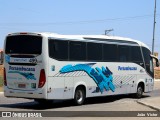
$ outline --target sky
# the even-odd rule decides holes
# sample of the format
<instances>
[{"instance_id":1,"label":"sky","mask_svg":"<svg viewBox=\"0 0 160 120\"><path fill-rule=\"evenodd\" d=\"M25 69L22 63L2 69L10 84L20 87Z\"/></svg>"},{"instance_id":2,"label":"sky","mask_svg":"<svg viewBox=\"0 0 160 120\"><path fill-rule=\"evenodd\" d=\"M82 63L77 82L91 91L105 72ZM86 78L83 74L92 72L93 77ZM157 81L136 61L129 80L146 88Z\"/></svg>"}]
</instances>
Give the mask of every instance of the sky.
<instances>
[{"instance_id":1,"label":"sky","mask_svg":"<svg viewBox=\"0 0 160 120\"><path fill-rule=\"evenodd\" d=\"M51 32L61 34L76 34L81 35L85 34L94 35L101 35L105 33L105 30L112 29L114 30L107 35L112 35L117 36L126 37L138 40L143 42L148 45L151 50L152 48L153 31L154 9L154 0L0 0L0 13L1 17L0 22L0 48L3 48L3 45L5 37L8 33L19 32ZM157 0L156 22L155 43L155 51L160 52L160 0Z\"/></svg>"}]
</instances>

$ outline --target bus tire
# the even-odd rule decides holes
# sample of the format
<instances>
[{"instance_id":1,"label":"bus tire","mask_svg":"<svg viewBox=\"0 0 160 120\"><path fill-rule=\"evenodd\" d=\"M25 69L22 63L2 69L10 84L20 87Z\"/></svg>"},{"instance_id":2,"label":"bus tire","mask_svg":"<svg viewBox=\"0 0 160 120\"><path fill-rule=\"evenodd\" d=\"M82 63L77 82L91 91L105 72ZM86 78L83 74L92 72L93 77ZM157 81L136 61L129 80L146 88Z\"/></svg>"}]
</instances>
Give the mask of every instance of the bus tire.
<instances>
[{"instance_id":1,"label":"bus tire","mask_svg":"<svg viewBox=\"0 0 160 120\"><path fill-rule=\"evenodd\" d=\"M136 95L136 98L141 98L143 94L144 89L143 84L139 84L137 88L137 91L135 95Z\"/></svg>"},{"instance_id":2,"label":"bus tire","mask_svg":"<svg viewBox=\"0 0 160 120\"><path fill-rule=\"evenodd\" d=\"M74 101L75 105L82 105L84 102L86 97L86 93L84 88L83 87L79 87L75 90Z\"/></svg>"}]
</instances>

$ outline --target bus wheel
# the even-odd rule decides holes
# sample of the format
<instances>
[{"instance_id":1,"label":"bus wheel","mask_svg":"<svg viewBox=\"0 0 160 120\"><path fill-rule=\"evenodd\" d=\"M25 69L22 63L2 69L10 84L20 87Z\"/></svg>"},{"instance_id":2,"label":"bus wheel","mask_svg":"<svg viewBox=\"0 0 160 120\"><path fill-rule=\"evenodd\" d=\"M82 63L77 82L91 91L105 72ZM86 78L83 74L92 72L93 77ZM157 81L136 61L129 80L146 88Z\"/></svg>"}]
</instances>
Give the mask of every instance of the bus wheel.
<instances>
[{"instance_id":1,"label":"bus wheel","mask_svg":"<svg viewBox=\"0 0 160 120\"><path fill-rule=\"evenodd\" d=\"M86 96L86 95L85 91L83 87L78 87L75 92L74 99L75 106L76 105L82 105L84 103Z\"/></svg>"},{"instance_id":2,"label":"bus wheel","mask_svg":"<svg viewBox=\"0 0 160 120\"><path fill-rule=\"evenodd\" d=\"M143 94L143 88L142 84L139 84L137 88L136 98L137 96L137 98L141 98Z\"/></svg>"}]
</instances>

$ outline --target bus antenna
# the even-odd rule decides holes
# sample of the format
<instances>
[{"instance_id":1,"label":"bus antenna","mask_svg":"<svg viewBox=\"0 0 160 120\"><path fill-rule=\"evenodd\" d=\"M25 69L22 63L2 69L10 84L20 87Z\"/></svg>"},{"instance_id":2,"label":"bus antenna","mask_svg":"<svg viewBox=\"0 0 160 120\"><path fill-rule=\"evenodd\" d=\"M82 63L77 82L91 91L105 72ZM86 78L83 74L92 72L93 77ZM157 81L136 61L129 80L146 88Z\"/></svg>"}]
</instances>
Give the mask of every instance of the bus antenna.
<instances>
[{"instance_id":1,"label":"bus antenna","mask_svg":"<svg viewBox=\"0 0 160 120\"><path fill-rule=\"evenodd\" d=\"M114 29L107 29L109 30L105 30L105 35L108 35L109 32L114 31Z\"/></svg>"}]
</instances>

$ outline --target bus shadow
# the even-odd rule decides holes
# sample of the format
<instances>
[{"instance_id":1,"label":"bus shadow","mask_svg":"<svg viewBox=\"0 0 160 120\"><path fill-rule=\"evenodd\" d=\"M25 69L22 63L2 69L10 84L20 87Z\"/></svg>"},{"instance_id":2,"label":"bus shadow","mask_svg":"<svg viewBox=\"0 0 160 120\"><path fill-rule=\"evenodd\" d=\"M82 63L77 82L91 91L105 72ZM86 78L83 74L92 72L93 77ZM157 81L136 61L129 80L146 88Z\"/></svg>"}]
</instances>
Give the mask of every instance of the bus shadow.
<instances>
[{"instance_id":1,"label":"bus shadow","mask_svg":"<svg viewBox=\"0 0 160 120\"><path fill-rule=\"evenodd\" d=\"M69 100L63 101L57 100L50 104L38 104L38 103L33 101L29 102L18 103L12 104L0 104L0 107L9 108L21 109L28 110L43 110L61 108L70 107L74 107L73 101ZM130 99L134 99L136 98L132 96L134 95L119 95L115 96L111 96L103 97L98 97L90 98L86 99L86 101L84 105L100 104L107 103L115 102L116 101L127 98ZM144 98L151 97L148 95L144 95L142 98L142 99Z\"/></svg>"},{"instance_id":2,"label":"bus shadow","mask_svg":"<svg viewBox=\"0 0 160 120\"><path fill-rule=\"evenodd\" d=\"M85 104L89 105L90 104L94 104L109 103L113 102L123 99L138 99L134 97L136 96L132 95L114 95L116 96L111 96L99 97L89 98L87 99ZM143 95L141 99L145 98L150 97L149 95Z\"/></svg>"}]
</instances>

